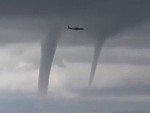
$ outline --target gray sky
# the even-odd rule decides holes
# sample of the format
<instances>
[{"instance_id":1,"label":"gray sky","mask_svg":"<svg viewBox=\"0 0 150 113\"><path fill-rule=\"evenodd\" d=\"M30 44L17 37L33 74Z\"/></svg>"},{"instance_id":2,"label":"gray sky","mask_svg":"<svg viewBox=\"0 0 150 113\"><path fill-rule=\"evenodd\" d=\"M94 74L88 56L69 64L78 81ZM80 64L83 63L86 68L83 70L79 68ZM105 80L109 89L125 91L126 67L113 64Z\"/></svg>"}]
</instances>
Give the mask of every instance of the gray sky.
<instances>
[{"instance_id":1,"label":"gray sky","mask_svg":"<svg viewBox=\"0 0 150 113\"><path fill-rule=\"evenodd\" d=\"M65 0L61 1L57 0L53 1L47 0L1 0L0 3L0 79L0 112L25 113L96 113L150 113L150 90L149 92L150 84L150 37L149 39L150 33L150 2L147 0L128 0L124 1L118 0ZM40 44L42 39L48 36L50 37L52 32L56 27L60 27L61 29L59 44L57 48L52 69L49 87L49 98L40 100L36 95L40 55ZM107 39L102 49L94 81L91 88L87 87L88 80L93 56L93 46L95 41L99 41L103 38ZM86 29L80 32L72 31L67 30L67 25L83 27Z\"/></svg>"}]
</instances>

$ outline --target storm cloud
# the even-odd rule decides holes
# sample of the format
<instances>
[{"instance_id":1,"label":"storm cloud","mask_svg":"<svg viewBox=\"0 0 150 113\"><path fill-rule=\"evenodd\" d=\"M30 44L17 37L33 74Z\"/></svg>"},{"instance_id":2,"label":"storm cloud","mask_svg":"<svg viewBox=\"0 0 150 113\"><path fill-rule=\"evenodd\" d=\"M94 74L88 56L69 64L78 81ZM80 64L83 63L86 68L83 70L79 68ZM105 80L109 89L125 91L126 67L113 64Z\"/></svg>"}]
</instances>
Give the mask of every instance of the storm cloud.
<instances>
[{"instance_id":1,"label":"storm cloud","mask_svg":"<svg viewBox=\"0 0 150 113\"><path fill-rule=\"evenodd\" d=\"M108 1L110 0L102 1L95 0L93 1L86 0L76 1L71 1L67 0L63 1L50 1L46 0L42 1L38 0L36 1L32 0L22 1L17 0L15 1L1 1L0 13L1 21L1 26L3 29L9 28L6 30L11 30L11 32L8 31L11 36L13 34L19 30L19 32L23 31L24 32L29 31L28 34L34 33L34 36L28 35L23 35L21 39L21 36L15 36L10 38L5 33L5 42L9 38L8 40L21 41L29 40L28 41L34 40L38 40L39 38L43 38L41 34L47 34L44 32L48 32L56 25L61 21L64 26L64 29L66 29L66 25L70 24L73 25L77 25L85 27L86 29L82 35L84 36L80 37L80 35L70 39L63 39L69 41L64 41L64 43L75 43L74 45L80 44L84 43L85 44L89 42L88 40L98 40L105 37L106 38L111 37L121 32L122 30L136 26L148 20L150 15L148 10L150 10L148 1L139 1L133 0L121 1L115 0L117 1ZM88 38L85 41L84 37Z\"/></svg>"},{"instance_id":2,"label":"storm cloud","mask_svg":"<svg viewBox=\"0 0 150 113\"><path fill-rule=\"evenodd\" d=\"M95 113L99 112L106 113L150 113L149 105L150 103L149 80L150 56L149 52L150 42L149 34L150 26L150 2L147 0L128 0L124 1L116 0L65 0L57 0L53 1L47 0L1 0L0 3L0 82L0 111L3 112L22 113L26 112L33 113L41 112L45 113L49 112L60 113L64 112L69 113L88 113L92 112ZM37 90L39 66L40 62L40 46L43 39L50 38L54 38L53 32L57 26L60 32L56 33L58 40L58 46L56 52L51 70L51 77L48 92L48 99L42 99L36 98L35 94ZM100 58L97 58L97 69L95 73L95 78L91 87L87 89L87 84L89 76L93 55L95 45L103 40L105 40L100 54ZM74 26L85 27L84 31L79 32L67 30L67 25Z\"/></svg>"}]
</instances>

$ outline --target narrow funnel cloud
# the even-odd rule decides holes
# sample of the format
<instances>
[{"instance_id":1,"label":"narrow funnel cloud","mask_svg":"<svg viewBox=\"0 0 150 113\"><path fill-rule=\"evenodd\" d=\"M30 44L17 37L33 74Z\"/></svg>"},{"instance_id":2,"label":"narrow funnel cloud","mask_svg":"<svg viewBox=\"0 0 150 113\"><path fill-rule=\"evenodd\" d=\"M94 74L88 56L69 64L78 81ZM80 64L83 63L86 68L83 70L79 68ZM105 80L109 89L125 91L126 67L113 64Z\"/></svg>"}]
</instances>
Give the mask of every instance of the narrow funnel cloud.
<instances>
[{"instance_id":1,"label":"narrow funnel cloud","mask_svg":"<svg viewBox=\"0 0 150 113\"><path fill-rule=\"evenodd\" d=\"M39 74L38 87L38 91L40 95L47 95L48 90L49 80L50 71L52 66L53 60L55 53L57 45L59 34L60 36L60 30L58 29L54 29L56 30L52 32L51 31L50 36L46 37L43 41L41 47L41 58L40 65Z\"/></svg>"},{"instance_id":2,"label":"narrow funnel cloud","mask_svg":"<svg viewBox=\"0 0 150 113\"><path fill-rule=\"evenodd\" d=\"M102 46L104 42L104 40L102 40L99 42L100 41L96 42L95 47L93 59L92 64L90 75L89 81L89 85L90 87L94 78L95 73L98 62L99 57Z\"/></svg>"}]
</instances>

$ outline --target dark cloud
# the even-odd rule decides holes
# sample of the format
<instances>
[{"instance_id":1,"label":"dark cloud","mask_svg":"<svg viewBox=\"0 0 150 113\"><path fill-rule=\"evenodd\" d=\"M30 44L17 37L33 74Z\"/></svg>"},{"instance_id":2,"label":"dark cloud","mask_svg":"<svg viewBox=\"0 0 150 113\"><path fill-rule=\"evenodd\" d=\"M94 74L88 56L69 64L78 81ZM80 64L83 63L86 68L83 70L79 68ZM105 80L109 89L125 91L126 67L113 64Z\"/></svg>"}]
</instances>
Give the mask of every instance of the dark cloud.
<instances>
[{"instance_id":1,"label":"dark cloud","mask_svg":"<svg viewBox=\"0 0 150 113\"><path fill-rule=\"evenodd\" d=\"M42 34L44 30L49 28L46 26L49 26L51 31L56 24L58 25L58 22L63 24L62 28L66 30L66 25L70 24L74 26L75 25L82 26L86 29L83 33L84 38L80 36L78 36L74 38L67 37L63 39L62 38L64 44L74 45L91 43L94 40L98 40L102 38L106 38L117 34L123 30L133 26L137 25L146 20L149 19L150 15L149 13L150 9L149 1L137 1L133 0L121 1L117 0L113 1L107 0L100 0L102 1L96 0L92 1L88 0L78 0L74 1L66 0L62 1L58 0L54 1L44 0L25 0L27 1L22 0L18 0L12 1L7 0L5 1L0 1L0 17L6 19L11 22L12 18L17 19L24 20L24 22L22 23L16 22L16 24L10 24L10 22L6 22L6 23L3 28L7 25L8 28L12 28L14 27L18 30L22 30L25 32L27 30L23 28L31 29L29 30L34 34L31 36L27 36L28 32L26 32L26 34L22 33L21 36L16 36L19 38L14 37L14 42L17 41L28 41L40 39L46 36L42 35L38 37L37 35ZM44 21L43 26L39 23L34 24L36 20L39 18ZM5 42L9 36L5 35L0 37L6 37ZM54 23L53 25L48 23ZM18 25L22 28L18 27L16 28ZM34 32L38 32L40 34L38 34ZM20 38L20 37L24 37L25 38ZM14 23L13 20L12 23ZM39 28L39 30L36 29ZM10 39L13 40L13 38ZM30 25L29 23L30 20Z\"/></svg>"},{"instance_id":2,"label":"dark cloud","mask_svg":"<svg viewBox=\"0 0 150 113\"><path fill-rule=\"evenodd\" d=\"M14 14L15 15L24 15L24 16L32 14L32 16L36 15L41 16L45 14L47 15L62 16L61 14L64 14L73 15L74 12L76 12L80 14L80 12L84 13L89 14L94 12L98 14L103 14L105 17L105 14L109 14L111 16L115 14L119 14L121 16L130 16L135 17L139 15L145 15L147 13L148 15L148 11L149 1L143 1L135 2L135 0L131 0L121 1L117 0L113 1L107 0L100 0L102 1L96 0L91 1L89 0L75 0L77 1L63 0L64 1L58 0L53 1L45 0L25 0L27 1L21 0L15 0L13 1L7 0L0 2L1 4L1 14L8 15ZM91 12L86 12L86 11L90 11Z\"/></svg>"},{"instance_id":3,"label":"dark cloud","mask_svg":"<svg viewBox=\"0 0 150 113\"><path fill-rule=\"evenodd\" d=\"M57 0L53 1L45 0L29 0L23 1L25 0L18 1L20 0L11 1L7 0L5 1L1 1L1 14L6 15L6 14L11 15L16 15L31 16L57 16L63 14L63 15L67 14L71 14L71 13L85 9L90 6L92 9L92 6L91 5L95 2L92 2L89 0L83 0L79 1L79 0L74 1L64 0L65 1ZM96 2L97 4L98 2L98 1ZM93 3L91 4L89 3ZM84 8L83 7L84 5Z\"/></svg>"}]
</instances>

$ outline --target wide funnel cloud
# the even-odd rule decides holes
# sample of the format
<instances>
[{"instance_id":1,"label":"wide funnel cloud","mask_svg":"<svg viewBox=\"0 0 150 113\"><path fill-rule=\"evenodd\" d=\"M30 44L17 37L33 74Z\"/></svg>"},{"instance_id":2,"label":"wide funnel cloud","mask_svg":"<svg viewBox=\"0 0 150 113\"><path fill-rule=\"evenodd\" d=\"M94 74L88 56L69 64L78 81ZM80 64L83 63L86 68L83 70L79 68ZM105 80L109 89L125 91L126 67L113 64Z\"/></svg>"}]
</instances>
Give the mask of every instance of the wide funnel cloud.
<instances>
[{"instance_id":1,"label":"wide funnel cloud","mask_svg":"<svg viewBox=\"0 0 150 113\"><path fill-rule=\"evenodd\" d=\"M49 77L50 71L52 66L53 60L57 46L58 39L60 34L60 28L56 27L58 28L54 28L53 31L50 32L49 36L44 39L43 40L41 48L41 61L40 65L39 74L38 86L39 94L42 95L46 95L48 91Z\"/></svg>"}]
</instances>

